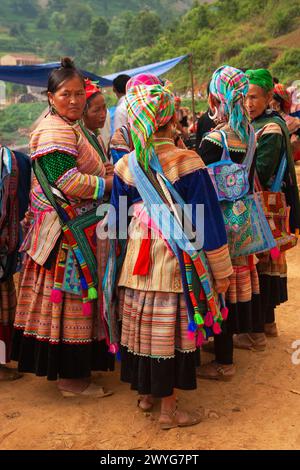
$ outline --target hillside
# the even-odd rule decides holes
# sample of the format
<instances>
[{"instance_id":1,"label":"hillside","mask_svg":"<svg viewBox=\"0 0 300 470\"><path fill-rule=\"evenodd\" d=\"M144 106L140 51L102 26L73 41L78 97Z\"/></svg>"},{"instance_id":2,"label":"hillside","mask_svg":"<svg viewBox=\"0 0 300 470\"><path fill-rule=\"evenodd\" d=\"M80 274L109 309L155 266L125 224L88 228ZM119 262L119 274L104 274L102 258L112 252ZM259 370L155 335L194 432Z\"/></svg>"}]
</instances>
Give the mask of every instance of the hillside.
<instances>
[{"instance_id":1,"label":"hillside","mask_svg":"<svg viewBox=\"0 0 300 470\"><path fill-rule=\"evenodd\" d=\"M101 74L109 73L166 59L187 53L194 53L194 74L196 87L203 90L213 70L225 63L244 68L267 67L285 84L300 78L300 0L222 0L205 2L201 1L148 0L144 2L139 0L85 0L73 0L1 0L0 33L0 54L19 51L34 52L48 61L57 60L64 55L71 55L79 66ZM14 109L1 112L0 140L8 142L16 140L16 132L20 124L16 122ZM172 80L176 92L185 92L192 85L186 60L167 75ZM31 108L33 121L37 116L40 108L35 105L19 107L24 116ZM15 87L10 84L7 88L7 95L12 96Z\"/></svg>"}]
</instances>

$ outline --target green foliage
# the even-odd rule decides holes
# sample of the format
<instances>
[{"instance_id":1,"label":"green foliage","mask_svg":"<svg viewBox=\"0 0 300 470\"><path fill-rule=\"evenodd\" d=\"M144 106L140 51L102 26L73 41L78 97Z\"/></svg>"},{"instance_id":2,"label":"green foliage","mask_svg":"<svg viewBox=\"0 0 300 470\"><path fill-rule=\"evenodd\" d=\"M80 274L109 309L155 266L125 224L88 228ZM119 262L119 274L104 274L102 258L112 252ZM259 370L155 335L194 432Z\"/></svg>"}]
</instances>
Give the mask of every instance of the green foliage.
<instances>
[{"instance_id":1,"label":"green foliage","mask_svg":"<svg viewBox=\"0 0 300 470\"><path fill-rule=\"evenodd\" d=\"M148 10L143 10L133 17L129 24L128 33L128 43L130 47L136 47L137 43L141 47L150 47L154 44L156 39L161 31L161 23L160 18L158 14L152 11Z\"/></svg>"},{"instance_id":2,"label":"green foliage","mask_svg":"<svg viewBox=\"0 0 300 470\"><path fill-rule=\"evenodd\" d=\"M279 80L287 83L299 79L300 50L300 48L293 48L288 51L284 52L276 61L271 67L272 73L280 79Z\"/></svg>"},{"instance_id":3,"label":"green foliage","mask_svg":"<svg viewBox=\"0 0 300 470\"><path fill-rule=\"evenodd\" d=\"M244 48L239 55L234 58L231 62L231 64L237 67L246 68L253 68L251 69L260 68L267 68L272 61L274 57L274 53L266 46L259 44L254 44Z\"/></svg>"},{"instance_id":4,"label":"green foliage","mask_svg":"<svg viewBox=\"0 0 300 470\"><path fill-rule=\"evenodd\" d=\"M32 124L40 115L46 107L46 103L18 103L10 106L0 111L0 143L7 143L14 142L18 140L17 135L19 128L29 128Z\"/></svg>"},{"instance_id":5,"label":"green foliage","mask_svg":"<svg viewBox=\"0 0 300 470\"><path fill-rule=\"evenodd\" d=\"M268 31L272 37L277 37L283 34L285 34L292 30L294 25L294 9L283 8L275 12L268 21L266 26Z\"/></svg>"}]
</instances>

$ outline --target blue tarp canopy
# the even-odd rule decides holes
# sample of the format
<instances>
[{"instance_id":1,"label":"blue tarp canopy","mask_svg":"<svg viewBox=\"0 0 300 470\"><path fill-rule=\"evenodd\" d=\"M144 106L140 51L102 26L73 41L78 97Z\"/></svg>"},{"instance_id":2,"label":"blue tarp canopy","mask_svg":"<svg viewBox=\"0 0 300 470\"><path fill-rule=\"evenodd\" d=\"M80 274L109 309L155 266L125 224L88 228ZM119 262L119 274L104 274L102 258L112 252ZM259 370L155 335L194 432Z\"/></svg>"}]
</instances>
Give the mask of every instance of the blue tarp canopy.
<instances>
[{"instance_id":1,"label":"blue tarp canopy","mask_svg":"<svg viewBox=\"0 0 300 470\"><path fill-rule=\"evenodd\" d=\"M49 74L54 69L59 67L60 63L56 62L54 63L48 63L29 66L25 65L21 66L0 66L0 80L9 82L46 88ZM96 75L92 73L82 70L83 75L94 81L98 81L101 87L107 87L112 86L112 80L120 74L126 74L130 76L134 76L140 73L150 73L159 76L165 73L187 57L189 55L185 55L160 62L154 63L136 68L123 71L102 77Z\"/></svg>"},{"instance_id":2,"label":"blue tarp canopy","mask_svg":"<svg viewBox=\"0 0 300 470\"><path fill-rule=\"evenodd\" d=\"M132 69L126 70L116 73L104 76L103 78L110 80L112 80L121 74L125 74L130 76L134 76L140 73L151 73L157 76L162 75L174 67L183 60L190 55L183 55L178 57L160 62L158 62L147 65Z\"/></svg>"},{"instance_id":3,"label":"blue tarp canopy","mask_svg":"<svg viewBox=\"0 0 300 470\"><path fill-rule=\"evenodd\" d=\"M21 66L0 66L0 80L10 82L21 84L47 88L47 84L49 75L52 70L59 67L60 63L51 63L41 64L29 66L25 65ZM89 72L82 70L83 75L95 81L99 82L100 86L104 87L108 87L112 85L111 80L101 77Z\"/></svg>"}]
</instances>

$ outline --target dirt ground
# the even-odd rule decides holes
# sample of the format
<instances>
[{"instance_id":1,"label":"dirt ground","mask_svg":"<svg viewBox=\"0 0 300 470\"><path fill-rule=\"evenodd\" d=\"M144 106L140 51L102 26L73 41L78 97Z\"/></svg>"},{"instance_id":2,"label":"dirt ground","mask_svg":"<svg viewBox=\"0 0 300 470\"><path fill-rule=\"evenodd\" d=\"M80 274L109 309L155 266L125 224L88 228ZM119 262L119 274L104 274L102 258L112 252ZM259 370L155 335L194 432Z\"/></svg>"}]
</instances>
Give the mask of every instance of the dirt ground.
<instances>
[{"instance_id":1,"label":"dirt ground","mask_svg":"<svg viewBox=\"0 0 300 470\"><path fill-rule=\"evenodd\" d=\"M57 390L55 383L28 374L16 382L0 384L0 449L119 449L190 449L194 450L211 449L300 449L300 365L292 364L292 343L300 337L300 246L289 253L289 302L278 309L277 318L280 331L280 337L268 340L268 349L264 352L235 351L237 374L231 382L225 383L199 381L197 391L178 393L180 401L187 409L198 408L204 412L204 421L194 427L161 431L156 421L158 408L154 409L153 413L144 414L136 408L136 394L119 381L119 365L114 373L95 374L95 380L114 390L114 395L105 399L77 398L63 398ZM205 360L211 360L211 355L203 354Z\"/></svg>"}]
</instances>

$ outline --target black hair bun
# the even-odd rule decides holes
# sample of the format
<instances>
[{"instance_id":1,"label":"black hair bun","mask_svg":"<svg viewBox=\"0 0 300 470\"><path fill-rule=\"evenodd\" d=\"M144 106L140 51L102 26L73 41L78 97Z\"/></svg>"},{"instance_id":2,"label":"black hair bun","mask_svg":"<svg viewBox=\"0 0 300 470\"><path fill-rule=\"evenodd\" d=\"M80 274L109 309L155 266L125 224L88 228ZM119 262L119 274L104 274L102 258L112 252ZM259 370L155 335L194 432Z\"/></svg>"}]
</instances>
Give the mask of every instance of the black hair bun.
<instances>
[{"instance_id":1,"label":"black hair bun","mask_svg":"<svg viewBox=\"0 0 300 470\"><path fill-rule=\"evenodd\" d=\"M73 60L69 57L65 57L61 59L61 67L63 68L70 69L74 69L75 67Z\"/></svg>"}]
</instances>

